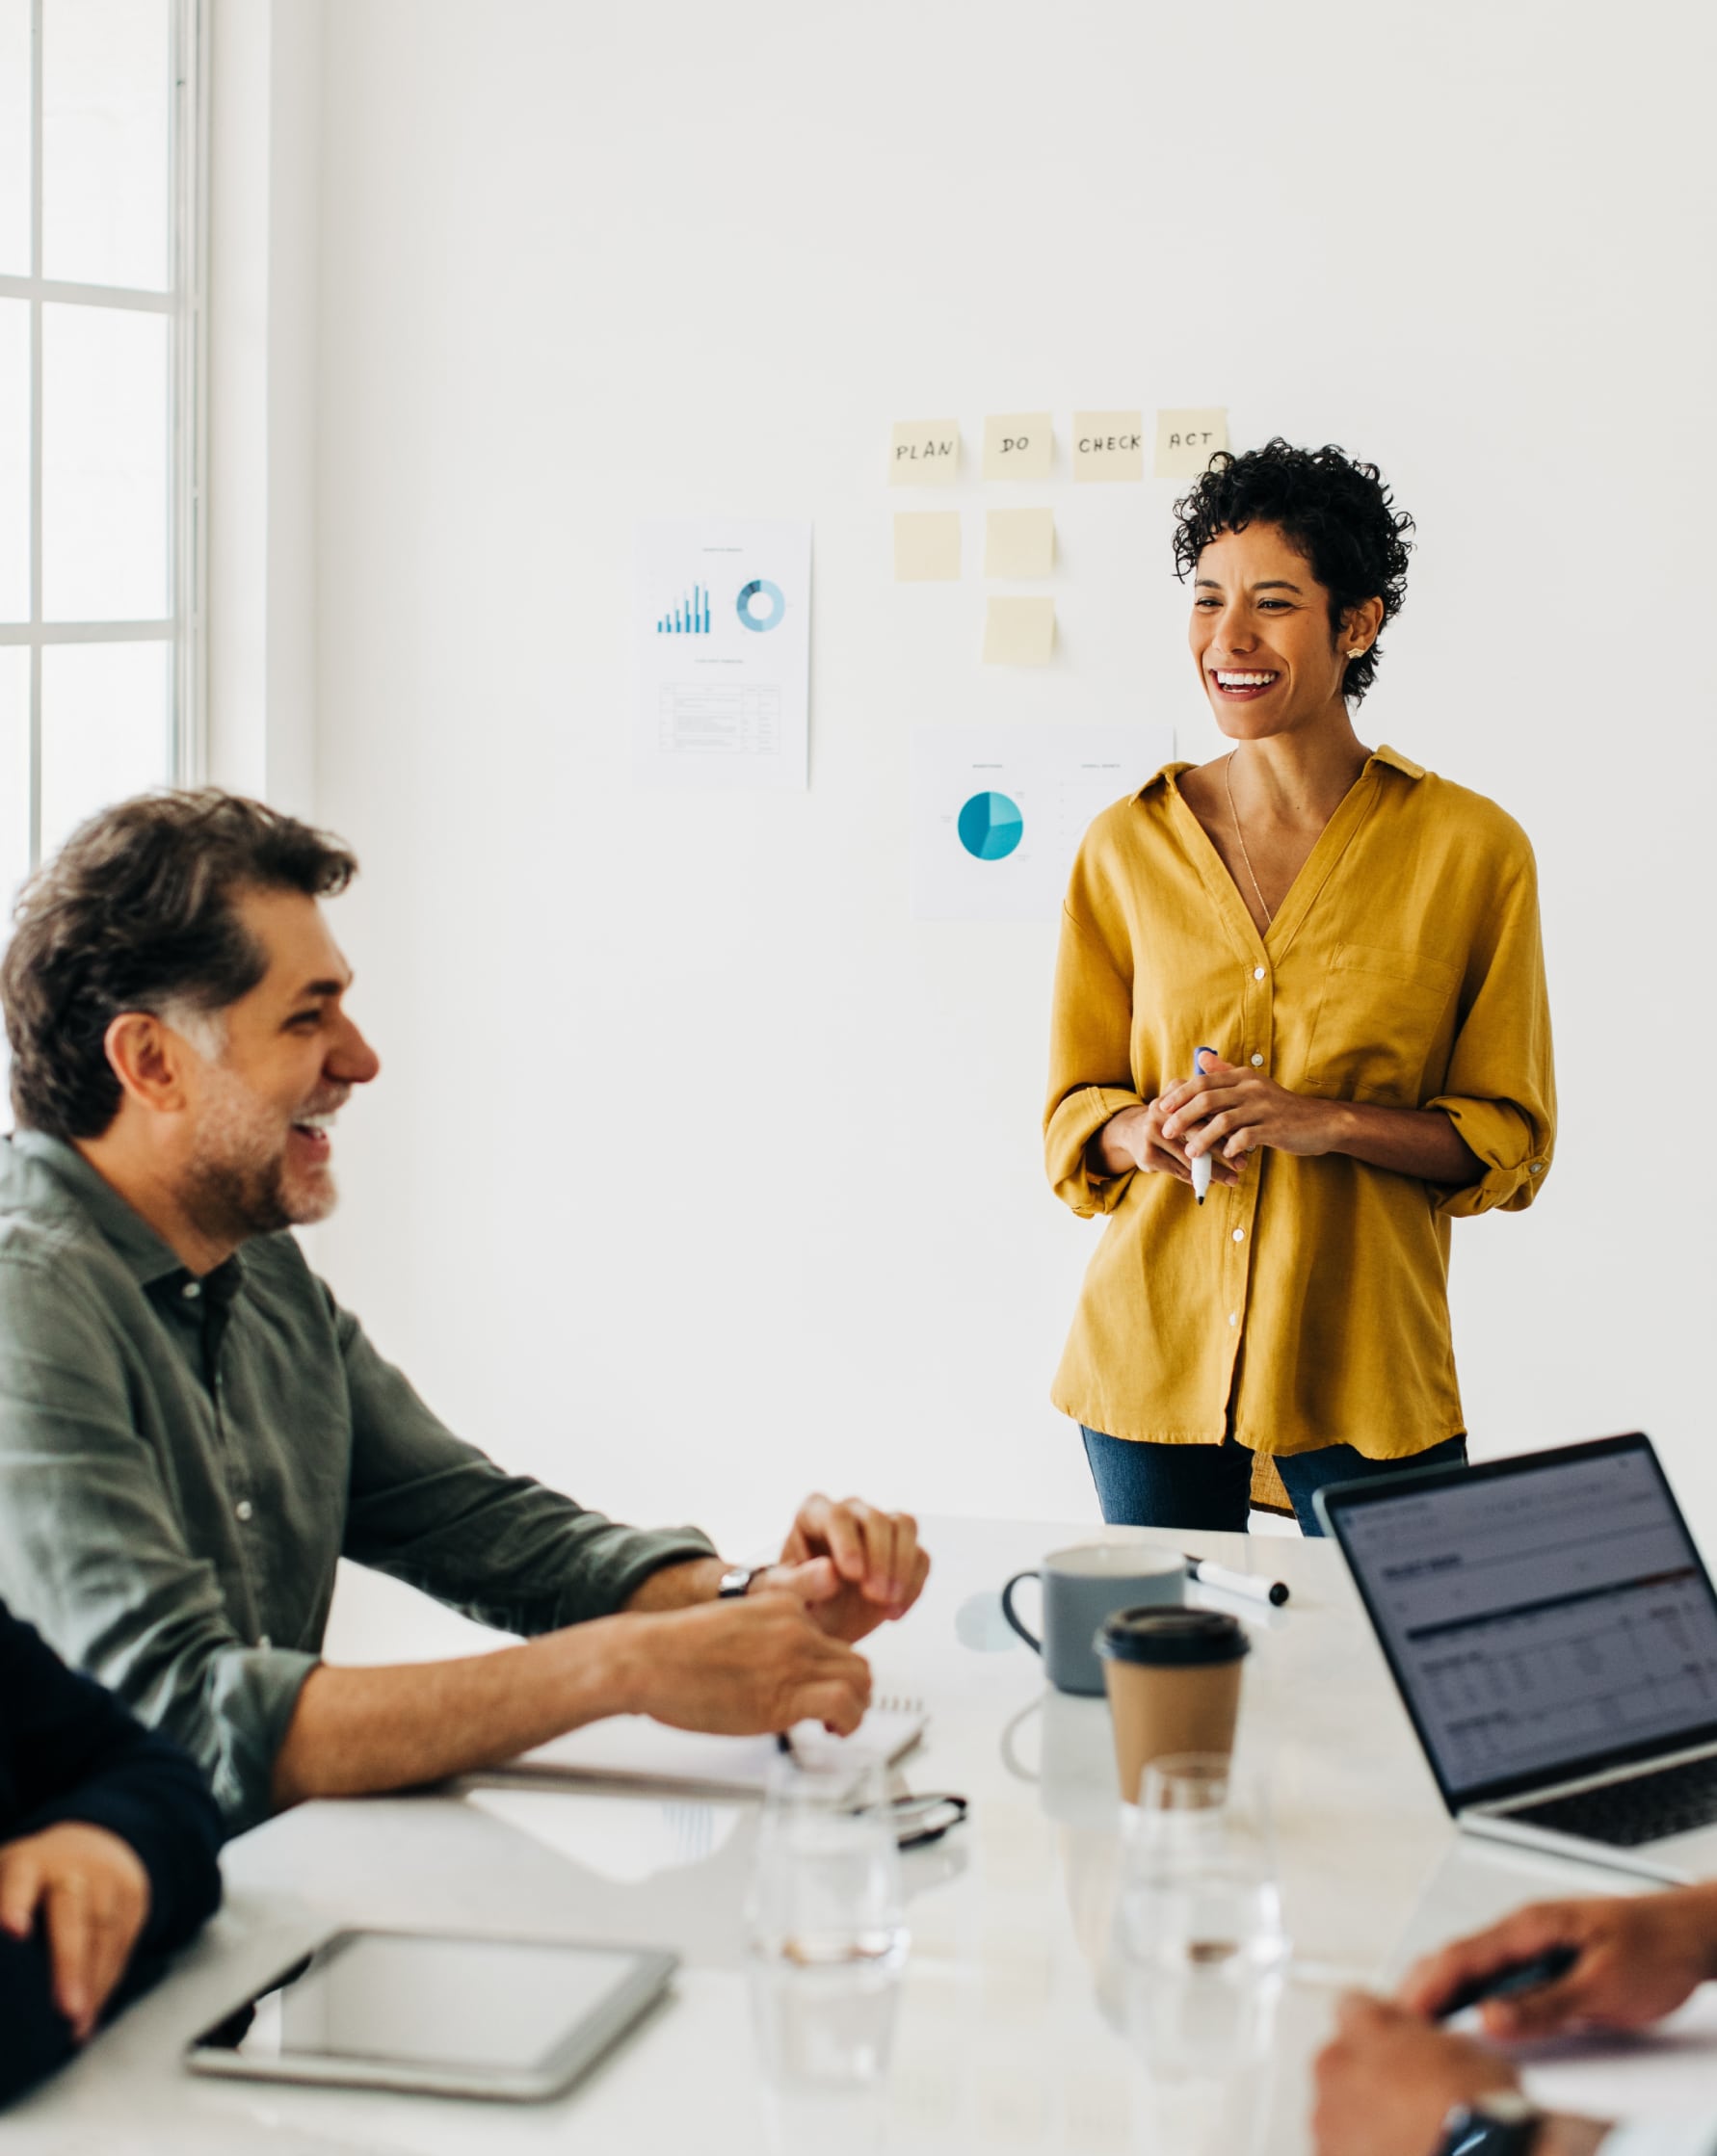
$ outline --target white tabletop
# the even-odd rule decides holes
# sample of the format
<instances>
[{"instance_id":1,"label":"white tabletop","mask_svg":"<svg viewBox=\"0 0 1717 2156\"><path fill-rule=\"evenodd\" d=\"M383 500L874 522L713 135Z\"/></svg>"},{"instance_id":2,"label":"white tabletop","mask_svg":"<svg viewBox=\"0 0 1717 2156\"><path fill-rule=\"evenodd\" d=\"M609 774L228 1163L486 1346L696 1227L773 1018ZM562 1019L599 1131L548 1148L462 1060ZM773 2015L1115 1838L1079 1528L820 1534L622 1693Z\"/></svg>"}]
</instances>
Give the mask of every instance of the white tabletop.
<instances>
[{"instance_id":1,"label":"white tabletop","mask_svg":"<svg viewBox=\"0 0 1717 2156\"><path fill-rule=\"evenodd\" d=\"M700 2156L755 2156L773 2124L756 2073L740 1957L740 1908L755 1828L755 1807L608 1794L469 1791L304 1806L229 1847L226 1907L169 1981L96 2039L82 2059L4 2121L7 2151L146 2156L244 2149L264 2156L345 2150L698 2149ZM880 1692L923 1699L933 1717L928 1737L904 1769L910 1786L966 1794L972 1817L943 1843L906 1857L912 1943L886 2100L887 2147L901 2151L1016 2150L1103 2156L1159 2138L1142 2120L1137 2059L1100 2011L1096 1989L1109 1927L1119 1834L1106 1706L1045 1692L1037 1659L1001 1628L990 1597L1009 1574L1093 1529L943 1521L925 1527L936 1568L919 1608L869 1643ZM1175 1542L1292 1585L1284 1612L1246 1609L1255 1645L1246 1667L1241 1745L1269 1779L1293 1960L1254 2146L1281 2156L1305 2149L1306 2066L1326 2027L1334 1984L1384 1975L1402 1955L1544 1891L1600 1890L1564 1868L1460 1849L1334 1549L1312 1541L1186 1535ZM671 2001L576 2090L554 2105L515 2107L193 2079L178 2064L184 2041L327 1931L341 1922L666 1944L684 1959Z\"/></svg>"}]
</instances>

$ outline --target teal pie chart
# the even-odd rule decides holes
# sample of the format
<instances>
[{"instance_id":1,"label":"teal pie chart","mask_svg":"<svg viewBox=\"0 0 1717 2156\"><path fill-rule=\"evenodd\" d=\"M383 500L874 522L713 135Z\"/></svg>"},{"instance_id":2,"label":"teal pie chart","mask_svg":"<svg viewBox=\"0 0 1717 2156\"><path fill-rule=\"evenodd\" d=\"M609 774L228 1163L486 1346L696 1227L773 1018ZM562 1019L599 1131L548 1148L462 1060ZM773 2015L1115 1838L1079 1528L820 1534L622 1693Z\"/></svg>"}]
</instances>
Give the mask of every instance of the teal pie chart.
<instances>
[{"instance_id":1,"label":"teal pie chart","mask_svg":"<svg viewBox=\"0 0 1717 2156\"><path fill-rule=\"evenodd\" d=\"M1005 858L1017 848L1023 835L1023 819L1017 804L1003 793L988 791L973 795L962 805L957 822L958 837L967 853L980 860L992 861Z\"/></svg>"}]
</instances>

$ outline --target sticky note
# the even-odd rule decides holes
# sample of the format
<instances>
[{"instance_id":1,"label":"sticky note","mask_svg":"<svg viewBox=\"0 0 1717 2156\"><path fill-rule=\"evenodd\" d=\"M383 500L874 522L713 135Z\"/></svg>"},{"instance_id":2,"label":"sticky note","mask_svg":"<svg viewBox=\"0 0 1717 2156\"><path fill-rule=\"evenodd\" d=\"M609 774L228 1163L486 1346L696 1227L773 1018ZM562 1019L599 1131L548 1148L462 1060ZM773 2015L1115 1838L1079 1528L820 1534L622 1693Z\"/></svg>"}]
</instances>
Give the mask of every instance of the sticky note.
<instances>
[{"instance_id":1,"label":"sticky note","mask_svg":"<svg viewBox=\"0 0 1717 2156\"><path fill-rule=\"evenodd\" d=\"M954 580L961 575L961 517L959 512L903 513L894 515L894 573L896 581Z\"/></svg>"},{"instance_id":2,"label":"sticky note","mask_svg":"<svg viewBox=\"0 0 1717 2156\"><path fill-rule=\"evenodd\" d=\"M1053 511L1047 508L990 510L986 516L985 574L990 577L1016 579L1048 577L1053 571L1055 536Z\"/></svg>"},{"instance_id":3,"label":"sticky note","mask_svg":"<svg viewBox=\"0 0 1717 2156\"><path fill-rule=\"evenodd\" d=\"M1045 412L990 416L985 421L983 474L984 480L1043 480L1051 474L1053 443L1051 415Z\"/></svg>"},{"instance_id":4,"label":"sticky note","mask_svg":"<svg viewBox=\"0 0 1717 2156\"><path fill-rule=\"evenodd\" d=\"M1228 447L1226 408L1157 411L1153 475L1159 478L1188 478L1204 472L1211 455Z\"/></svg>"},{"instance_id":5,"label":"sticky note","mask_svg":"<svg viewBox=\"0 0 1717 2156\"><path fill-rule=\"evenodd\" d=\"M958 420L898 422L893 426L890 464L890 485L948 484L956 478L959 466L960 433Z\"/></svg>"},{"instance_id":6,"label":"sticky note","mask_svg":"<svg viewBox=\"0 0 1717 2156\"><path fill-rule=\"evenodd\" d=\"M989 598L982 657L984 663L1025 666L1046 664L1051 657L1055 631L1055 603L1052 597L1006 596Z\"/></svg>"},{"instance_id":7,"label":"sticky note","mask_svg":"<svg viewBox=\"0 0 1717 2156\"><path fill-rule=\"evenodd\" d=\"M1142 410L1074 412L1071 447L1073 475L1075 482L1137 482L1143 480Z\"/></svg>"}]
</instances>

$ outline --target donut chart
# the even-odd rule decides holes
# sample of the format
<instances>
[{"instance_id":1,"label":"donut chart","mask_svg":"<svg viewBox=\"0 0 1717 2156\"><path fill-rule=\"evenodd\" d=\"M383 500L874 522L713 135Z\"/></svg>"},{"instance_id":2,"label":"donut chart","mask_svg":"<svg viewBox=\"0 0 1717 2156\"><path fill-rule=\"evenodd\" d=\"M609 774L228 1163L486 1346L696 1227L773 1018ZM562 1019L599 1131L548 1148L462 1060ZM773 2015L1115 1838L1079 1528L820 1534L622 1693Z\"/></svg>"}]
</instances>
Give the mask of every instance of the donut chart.
<instances>
[{"instance_id":1,"label":"donut chart","mask_svg":"<svg viewBox=\"0 0 1717 2156\"><path fill-rule=\"evenodd\" d=\"M1014 853L1023 838L1023 819L1019 807L1008 795L989 790L969 796L958 813L957 833L965 852L981 861L1001 860Z\"/></svg>"},{"instance_id":2,"label":"donut chart","mask_svg":"<svg viewBox=\"0 0 1717 2156\"><path fill-rule=\"evenodd\" d=\"M736 604L739 620L747 629L763 634L777 627L783 618L785 610L784 596L779 588L772 581L756 578L748 582L740 591ZM753 611L753 601L766 602L768 610L766 617Z\"/></svg>"}]
</instances>

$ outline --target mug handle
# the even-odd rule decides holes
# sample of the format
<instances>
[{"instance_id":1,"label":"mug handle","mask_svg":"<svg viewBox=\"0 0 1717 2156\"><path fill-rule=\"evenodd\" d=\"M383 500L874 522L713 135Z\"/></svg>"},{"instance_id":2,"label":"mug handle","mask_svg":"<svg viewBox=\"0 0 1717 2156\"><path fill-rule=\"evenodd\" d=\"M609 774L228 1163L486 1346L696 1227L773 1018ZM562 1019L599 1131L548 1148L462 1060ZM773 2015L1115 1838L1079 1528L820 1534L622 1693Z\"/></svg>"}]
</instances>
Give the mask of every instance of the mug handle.
<instances>
[{"instance_id":1,"label":"mug handle","mask_svg":"<svg viewBox=\"0 0 1717 2156\"><path fill-rule=\"evenodd\" d=\"M1032 1568L1016 1574L1005 1586L1000 1596L1001 1607L1005 1618L1019 1638L1041 1656L1043 1652L1042 1640L1029 1630L1015 1611L1013 1600L1015 1589L1026 1579L1042 1580L1038 1569Z\"/></svg>"}]
</instances>

